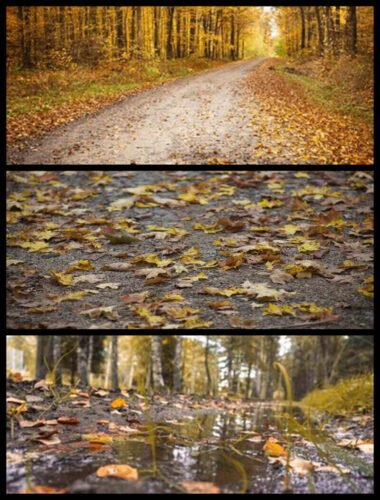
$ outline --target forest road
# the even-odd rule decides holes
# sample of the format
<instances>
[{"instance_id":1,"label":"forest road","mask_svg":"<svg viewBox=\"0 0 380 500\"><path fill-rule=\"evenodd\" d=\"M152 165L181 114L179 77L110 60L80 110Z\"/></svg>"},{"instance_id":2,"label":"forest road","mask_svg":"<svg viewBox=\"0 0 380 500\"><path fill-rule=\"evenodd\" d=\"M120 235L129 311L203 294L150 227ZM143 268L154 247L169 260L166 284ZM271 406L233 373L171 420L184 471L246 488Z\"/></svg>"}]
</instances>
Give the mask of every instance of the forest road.
<instances>
[{"instance_id":1,"label":"forest road","mask_svg":"<svg viewBox=\"0 0 380 500\"><path fill-rule=\"evenodd\" d=\"M16 154L18 164L108 164L112 165L143 164L250 164L257 139L253 135L252 109L255 105L255 99L244 86L244 78L267 58L258 59L232 63L220 68L170 82L127 98L122 101L95 114L59 127L42 138L32 140L27 148Z\"/></svg>"}]
</instances>

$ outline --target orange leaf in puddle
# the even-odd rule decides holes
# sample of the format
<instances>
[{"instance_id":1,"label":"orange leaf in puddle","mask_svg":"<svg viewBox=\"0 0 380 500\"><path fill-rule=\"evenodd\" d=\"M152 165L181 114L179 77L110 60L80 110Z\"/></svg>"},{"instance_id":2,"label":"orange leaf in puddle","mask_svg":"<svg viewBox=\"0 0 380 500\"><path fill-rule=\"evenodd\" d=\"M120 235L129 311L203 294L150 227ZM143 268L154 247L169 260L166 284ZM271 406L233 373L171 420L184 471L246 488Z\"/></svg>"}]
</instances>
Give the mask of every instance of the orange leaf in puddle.
<instances>
[{"instance_id":1,"label":"orange leaf in puddle","mask_svg":"<svg viewBox=\"0 0 380 500\"><path fill-rule=\"evenodd\" d=\"M213 483L209 482L208 482L183 481L180 485L189 493L196 494L200 494L204 493L209 494L220 494L221 492L219 487Z\"/></svg>"},{"instance_id":2,"label":"orange leaf in puddle","mask_svg":"<svg viewBox=\"0 0 380 500\"><path fill-rule=\"evenodd\" d=\"M98 469L96 473L98 477L116 477L121 479L130 480L138 480L138 470L128 465L117 465L111 464L109 465L103 466Z\"/></svg>"},{"instance_id":3,"label":"orange leaf in puddle","mask_svg":"<svg viewBox=\"0 0 380 500\"><path fill-rule=\"evenodd\" d=\"M267 442L265 444L263 448L264 451L266 456L273 457L277 457L288 456L288 452L279 444L272 439L274 438L269 438Z\"/></svg>"},{"instance_id":4,"label":"orange leaf in puddle","mask_svg":"<svg viewBox=\"0 0 380 500\"><path fill-rule=\"evenodd\" d=\"M57 419L58 423L66 425L75 425L80 423L80 420L74 417L70 417L62 416Z\"/></svg>"}]
</instances>

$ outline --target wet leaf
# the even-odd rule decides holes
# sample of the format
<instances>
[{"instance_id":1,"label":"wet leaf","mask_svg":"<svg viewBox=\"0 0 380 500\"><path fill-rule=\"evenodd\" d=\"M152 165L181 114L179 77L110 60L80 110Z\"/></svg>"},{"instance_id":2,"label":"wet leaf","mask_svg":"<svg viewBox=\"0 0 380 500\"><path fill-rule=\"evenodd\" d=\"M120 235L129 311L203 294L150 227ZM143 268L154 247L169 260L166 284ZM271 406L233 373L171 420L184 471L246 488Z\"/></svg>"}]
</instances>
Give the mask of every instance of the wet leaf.
<instances>
[{"instance_id":1,"label":"wet leaf","mask_svg":"<svg viewBox=\"0 0 380 500\"><path fill-rule=\"evenodd\" d=\"M21 490L19 493L24 494L67 494L68 490L65 488L55 488L50 486L40 485L31 485Z\"/></svg>"},{"instance_id":2,"label":"wet leaf","mask_svg":"<svg viewBox=\"0 0 380 500\"><path fill-rule=\"evenodd\" d=\"M114 477L126 480L137 480L139 476L138 475L138 470L128 465L123 465L115 464L117 465L110 464L112 465L101 466L96 472L97 477Z\"/></svg>"},{"instance_id":3,"label":"wet leaf","mask_svg":"<svg viewBox=\"0 0 380 500\"><path fill-rule=\"evenodd\" d=\"M264 451L266 456L273 457L286 457L288 456L288 452L278 443L273 440L273 438L269 438L265 444L263 448Z\"/></svg>"},{"instance_id":4,"label":"wet leaf","mask_svg":"<svg viewBox=\"0 0 380 500\"><path fill-rule=\"evenodd\" d=\"M185 490L187 492L193 494L220 494L221 492L220 488L216 485L214 483L208 482L185 481L180 484Z\"/></svg>"}]
</instances>

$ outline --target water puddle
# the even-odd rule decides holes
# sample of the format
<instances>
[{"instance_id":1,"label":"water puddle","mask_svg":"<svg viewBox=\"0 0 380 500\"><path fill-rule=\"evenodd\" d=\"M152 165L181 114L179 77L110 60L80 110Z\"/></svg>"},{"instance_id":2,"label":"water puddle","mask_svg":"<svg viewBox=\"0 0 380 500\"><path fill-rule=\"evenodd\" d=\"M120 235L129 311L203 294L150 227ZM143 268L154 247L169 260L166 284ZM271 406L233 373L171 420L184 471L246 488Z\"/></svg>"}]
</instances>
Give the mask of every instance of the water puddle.
<instances>
[{"instance_id":1,"label":"water puddle","mask_svg":"<svg viewBox=\"0 0 380 500\"><path fill-rule=\"evenodd\" d=\"M286 431L287 420L285 408L275 408L263 405L240 412L210 412L178 420L152 423L147 432L115 439L112 445L96 447L92 449L84 448L78 443L67 444L58 454L56 449L32 457L24 463L8 464L8 493L17 492L29 483L53 486L57 488L68 488L69 493L165 493L176 492L183 481L209 482L218 486L222 492L231 493L249 492L254 493L281 493L284 488L284 468L271 465L263 452L263 446L268 436L281 438ZM139 470L140 481L126 481L114 478L97 478L96 471L101 465L112 464L127 464ZM297 487L304 493L311 489L304 477ZM302 422L302 410L294 409L294 416Z\"/></svg>"}]
</instances>

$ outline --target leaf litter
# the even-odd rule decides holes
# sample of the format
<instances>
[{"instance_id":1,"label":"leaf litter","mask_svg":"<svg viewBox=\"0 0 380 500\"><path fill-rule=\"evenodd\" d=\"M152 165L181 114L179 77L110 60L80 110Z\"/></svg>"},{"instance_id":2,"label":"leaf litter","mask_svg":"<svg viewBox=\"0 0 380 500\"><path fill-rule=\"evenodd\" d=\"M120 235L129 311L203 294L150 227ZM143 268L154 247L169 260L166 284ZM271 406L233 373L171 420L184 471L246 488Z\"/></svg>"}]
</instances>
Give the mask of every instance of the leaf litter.
<instances>
[{"instance_id":1,"label":"leaf litter","mask_svg":"<svg viewBox=\"0 0 380 500\"><path fill-rule=\"evenodd\" d=\"M291 328L300 324L312 328L321 324L326 328L370 328L373 323L373 175L369 172L298 172L258 171L148 172L141 171L111 172L8 172L7 250L8 254L7 280L8 328L115 328L140 329L245 328ZM204 295L229 300L230 305L210 306ZM183 305L172 299L180 291ZM116 240L106 237L115 233ZM139 241L128 241L129 235Z\"/></svg>"}]
</instances>

